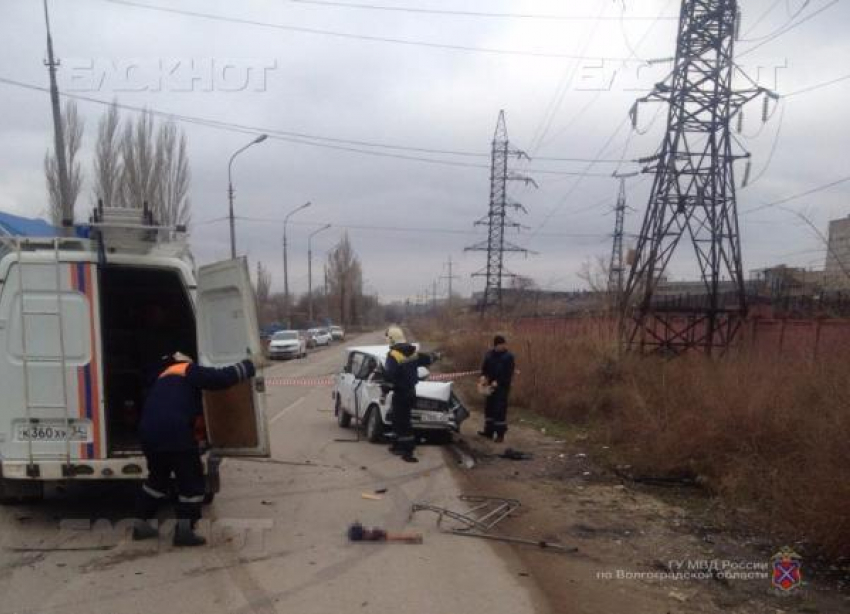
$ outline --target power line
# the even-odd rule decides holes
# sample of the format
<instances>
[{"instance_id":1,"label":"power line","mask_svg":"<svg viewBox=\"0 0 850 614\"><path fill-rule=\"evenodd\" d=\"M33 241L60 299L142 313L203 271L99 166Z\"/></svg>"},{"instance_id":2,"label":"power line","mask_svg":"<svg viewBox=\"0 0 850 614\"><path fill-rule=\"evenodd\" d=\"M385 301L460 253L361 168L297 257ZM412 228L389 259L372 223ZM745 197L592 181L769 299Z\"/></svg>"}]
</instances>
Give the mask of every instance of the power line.
<instances>
[{"instance_id":1,"label":"power line","mask_svg":"<svg viewBox=\"0 0 850 614\"><path fill-rule=\"evenodd\" d=\"M272 139L293 143L366 155L454 167L484 169L490 169L489 165L447 160L380 151L369 150L358 147L332 143L346 143L341 139L335 139L331 142L319 141L330 138L305 135L301 136L289 136L294 133L261 126L253 126L197 117L183 114L162 111L149 107L140 107L72 93L59 93L63 97L105 106L113 105L122 110L138 113L146 113L172 121L176 121L226 131L253 135L266 134ZM571 172L548 169L533 169L536 174L584 177L590 176L609 177L604 173ZM47 88L6 78L0 76L0 83L46 93ZM429 150L422 148L417 148L364 143L363 146L378 147L416 151L436 152L442 150Z\"/></svg>"},{"instance_id":2,"label":"power line","mask_svg":"<svg viewBox=\"0 0 850 614\"><path fill-rule=\"evenodd\" d=\"M582 60L592 60L630 62L629 58L598 56L583 56L563 53L500 49L496 48L470 46L410 39L355 34L351 33L289 25L180 9L125 0L100 0L112 4L216 21L261 27L294 32L354 40L423 47L455 51L514 56Z\"/></svg>"},{"instance_id":3,"label":"power line","mask_svg":"<svg viewBox=\"0 0 850 614\"><path fill-rule=\"evenodd\" d=\"M436 9L408 6L391 6L324 0L288 0L294 3L339 8L409 13L467 17L507 18L516 19L548 20L557 21L591 21L597 18L590 16L576 16L549 14L517 13L506 13L475 11ZM647 21L656 19L650 16L632 16L627 19L634 21ZM663 19L673 20L678 19L674 16L670 16ZM616 18L605 18L612 21Z\"/></svg>"},{"instance_id":4,"label":"power line","mask_svg":"<svg viewBox=\"0 0 850 614\"><path fill-rule=\"evenodd\" d=\"M427 227L403 226L391 226L356 224L346 224L334 223L332 228L347 230L431 234L462 235L476 236L480 233L473 230ZM599 239L609 239L611 234L595 233L537 233L541 236L556 238ZM236 220L258 223L283 223L283 218L272 218L248 216L236 216ZM321 222L301 221L290 221L289 224L295 226L314 227L323 226ZM199 222L195 225L206 225L226 220L228 217L218 217Z\"/></svg>"},{"instance_id":5,"label":"power line","mask_svg":"<svg viewBox=\"0 0 850 614\"><path fill-rule=\"evenodd\" d=\"M809 21L829 9L838 4L840 0L832 0L832 1L798 21L793 23L769 36L761 42L748 48L741 53L737 54L739 58L747 55L787 33Z\"/></svg>"},{"instance_id":6,"label":"power line","mask_svg":"<svg viewBox=\"0 0 850 614\"><path fill-rule=\"evenodd\" d=\"M785 198L757 206L742 212L742 216L773 207L777 207L786 203L827 190L831 188L845 183L850 182L850 176L847 176L831 182Z\"/></svg>"},{"instance_id":7,"label":"power line","mask_svg":"<svg viewBox=\"0 0 850 614\"><path fill-rule=\"evenodd\" d=\"M804 3L793 13L789 12L787 20L777 29L765 35L749 38L746 37L783 1L781 0L776 0L776 2L767 9L748 30L746 34L739 39L740 42L757 42L771 37L781 31L796 19L810 4L812 0L804 0ZM790 8L786 3L786 9Z\"/></svg>"},{"instance_id":8,"label":"power line","mask_svg":"<svg viewBox=\"0 0 850 614\"><path fill-rule=\"evenodd\" d=\"M578 188L581 182L582 177L578 177L559 203L545 215L543 220L531 234L532 238L539 234L540 229L544 227L563 206L569 198ZM630 119L626 116L599 150L597 156L601 158L614 140ZM585 167L585 171L589 171L597 162L592 161ZM605 175L610 178L610 174Z\"/></svg>"},{"instance_id":9,"label":"power line","mask_svg":"<svg viewBox=\"0 0 850 614\"><path fill-rule=\"evenodd\" d=\"M840 77L824 82L805 87L783 95L781 96L786 99L828 87L845 81L850 80L850 74L847 74Z\"/></svg>"}]
</instances>

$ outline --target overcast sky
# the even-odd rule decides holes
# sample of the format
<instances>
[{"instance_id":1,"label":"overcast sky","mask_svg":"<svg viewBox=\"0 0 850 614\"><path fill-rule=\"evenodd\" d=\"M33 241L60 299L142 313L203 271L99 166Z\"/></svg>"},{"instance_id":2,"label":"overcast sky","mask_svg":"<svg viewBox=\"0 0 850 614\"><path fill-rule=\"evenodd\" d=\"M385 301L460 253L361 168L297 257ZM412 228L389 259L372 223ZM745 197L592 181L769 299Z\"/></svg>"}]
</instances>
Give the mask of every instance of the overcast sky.
<instances>
[{"instance_id":1,"label":"overcast sky","mask_svg":"<svg viewBox=\"0 0 850 614\"><path fill-rule=\"evenodd\" d=\"M625 121L632 101L664 75L669 65L648 67L636 61L670 57L674 52L678 0L375 0L368 4L392 7L514 14L509 17L380 10L292 0L207 1L138 0L138 4L227 17L230 21L152 10L106 0L52 0L50 4L62 92L208 120L315 137L298 142L273 138L242 153L233 165L237 216L237 249L271 268L275 290L282 288L282 217L305 200L313 206L293 217L290 228L290 281L294 291L306 290L307 233L328 222L334 227L314 237L315 269L346 228L363 263L368 288L388 299L414 297L447 272L445 261L454 259L455 289L467 293L483 284L469 275L484 266L484 254L463 251L486 237L472 222L486 214L489 194L488 152L499 109L505 109L511 143L537 158L516 167L536 179L540 189L515 185L510 193L528 209L517 220L529 227L509 239L538 253L509 259L507 267L549 289L580 288L577 273L585 259L609 255L616 185L612 162L554 161L540 158L631 159L652 154L659 145L666 115L649 106L641 108L638 133ZM753 153L753 184L738 193L742 212L848 176L847 140L850 121L846 112L850 80L784 100L763 127L760 100L747 108L741 144ZM785 94L848 74L850 1L836 0L742 0L743 20L739 64L764 85ZM47 209L42 160L53 139L49 100L46 93L0 83L0 210L28 216L44 215ZM227 257L227 159L255 136L250 131L181 122L189 141L193 203L191 240L199 263ZM770 208L741 216L745 270L779 263L820 268L826 249L810 228L785 210ZM46 87L44 23L40 0L0 0L0 78ZM825 232L828 220L850 214L849 182L787 204L807 215ZM652 182L645 176L630 180L628 231L637 232ZM84 160L87 174L102 105L79 100L86 124ZM88 214L92 184L87 183L77 204L78 218ZM316 31L426 43L414 45L325 34ZM673 278L690 275L685 256L671 267ZM198 72L215 67L213 78L189 79L191 61ZM798 20L823 11L775 38L800 9ZM380 148L352 141L466 154Z\"/></svg>"}]
</instances>

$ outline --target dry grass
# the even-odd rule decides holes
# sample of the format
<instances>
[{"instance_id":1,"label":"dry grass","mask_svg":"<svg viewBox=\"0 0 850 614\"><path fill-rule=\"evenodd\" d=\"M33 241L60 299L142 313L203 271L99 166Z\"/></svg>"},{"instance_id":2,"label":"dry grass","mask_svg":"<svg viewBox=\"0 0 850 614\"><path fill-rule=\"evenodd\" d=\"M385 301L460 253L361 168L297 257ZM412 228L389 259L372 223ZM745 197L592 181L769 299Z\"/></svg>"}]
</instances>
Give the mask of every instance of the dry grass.
<instances>
[{"instance_id":1,"label":"dry grass","mask_svg":"<svg viewBox=\"0 0 850 614\"><path fill-rule=\"evenodd\" d=\"M599 441L608 444L639 473L654 475L687 475L696 477L731 506L753 509L760 525L811 552L838 558L850 556L850 362L834 358L814 363L776 357L756 360L744 355L713 361L697 356L670 361L632 356L618 357L613 329L599 322L564 328L518 326L477 320L460 321L456 319L421 324L418 335L438 343L450 358L452 369L476 369L495 332L506 333L520 369L512 394L512 405L523 406L550 419L587 426Z\"/></svg>"}]
</instances>

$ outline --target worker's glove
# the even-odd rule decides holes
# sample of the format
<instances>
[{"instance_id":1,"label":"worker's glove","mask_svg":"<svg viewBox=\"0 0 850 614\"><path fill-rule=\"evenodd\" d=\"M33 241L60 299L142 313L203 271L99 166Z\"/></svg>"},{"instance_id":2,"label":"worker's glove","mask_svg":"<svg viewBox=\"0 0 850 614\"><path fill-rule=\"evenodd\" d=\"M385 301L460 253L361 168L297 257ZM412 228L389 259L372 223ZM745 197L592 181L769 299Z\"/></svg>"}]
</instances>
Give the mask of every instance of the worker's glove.
<instances>
[{"instance_id":1,"label":"worker's glove","mask_svg":"<svg viewBox=\"0 0 850 614\"><path fill-rule=\"evenodd\" d=\"M256 373L256 369L254 364L251 360L247 359L240 362L245 372L245 379L253 378Z\"/></svg>"}]
</instances>

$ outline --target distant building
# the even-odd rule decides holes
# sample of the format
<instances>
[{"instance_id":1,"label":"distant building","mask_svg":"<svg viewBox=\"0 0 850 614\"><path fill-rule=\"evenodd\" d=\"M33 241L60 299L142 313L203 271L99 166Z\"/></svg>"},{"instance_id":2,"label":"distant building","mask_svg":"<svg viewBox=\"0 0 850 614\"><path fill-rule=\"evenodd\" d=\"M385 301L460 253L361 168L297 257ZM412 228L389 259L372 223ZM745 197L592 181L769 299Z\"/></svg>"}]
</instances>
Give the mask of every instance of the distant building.
<instances>
[{"instance_id":1,"label":"distant building","mask_svg":"<svg viewBox=\"0 0 850 614\"><path fill-rule=\"evenodd\" d=\"M825 275L824 271L793 267L781 264L767 268L754 271L748 285L757 295L773 299L779 299L791 297L810 297L819 295L823 287Z\"/></svg>"},{"instance_id":2,"label":"distant building","mask_svg":"<svg viewBox=\"0 0 850 614\"><path fill-rule=\"evenodd\" d=\"M831 221L829 225L829 234L824 283L827 290L850 290L850 250L850 217Z\"/></svg>"}]
</instances>

